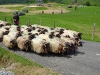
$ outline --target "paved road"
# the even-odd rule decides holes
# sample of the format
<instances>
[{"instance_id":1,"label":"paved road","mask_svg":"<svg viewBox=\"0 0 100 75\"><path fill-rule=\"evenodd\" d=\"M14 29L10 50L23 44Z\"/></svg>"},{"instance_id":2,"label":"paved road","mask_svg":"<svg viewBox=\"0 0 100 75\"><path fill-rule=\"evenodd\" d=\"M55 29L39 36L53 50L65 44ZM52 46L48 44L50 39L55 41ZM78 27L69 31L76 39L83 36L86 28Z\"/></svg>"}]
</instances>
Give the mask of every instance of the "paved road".
<instances>
[{"instance_id":1,"label":"paved road","mask_svg":"<svg viewBox=\"0 0 100 75\"><path fill-rule=\"evenodd\" d=\"M63 56L55 55L50 54L52 55L41 55L43 56L34 53L28 52L16 51L12 51L15 53L22 56L34 61L35 61L43 65L44 67L53 69L54 70L58 72L63 74L64 75L100 75L100 43L85 41L83 41L83 47L79 47L78 50L75 55L70 54L72 55L68 56L66 55ZM5 46L1 43L0 42L0 46L4 47Z\"/></svg>"}]
</instances>

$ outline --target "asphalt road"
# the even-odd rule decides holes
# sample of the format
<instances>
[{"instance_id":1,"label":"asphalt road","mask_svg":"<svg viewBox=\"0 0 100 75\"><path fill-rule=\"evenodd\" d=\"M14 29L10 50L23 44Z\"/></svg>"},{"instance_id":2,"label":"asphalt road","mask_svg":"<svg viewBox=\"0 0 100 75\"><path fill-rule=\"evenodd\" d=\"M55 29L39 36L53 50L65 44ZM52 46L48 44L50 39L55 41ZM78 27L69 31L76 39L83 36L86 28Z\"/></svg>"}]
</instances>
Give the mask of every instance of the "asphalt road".
<instances>
[{"instance_id":1,"label":"asphalt road","mask_svg":"<svg viewBox=\"0 0 100 75\"><path fill-rule=\"evenodd\" d=\"M71 56L65 55L55 55L51 54L47 55L39 55L32 52L27 52L19 51L18 49L14 50L16 51L10 50L17 54L29 59L35 61L40 64L47 68L49 68L55 70L57 72L62 74L63 75L100 75L100 43L94 42L84 41L83 39L83 47L79 47L75 55L71 54L69 55ZM0 46L1 46L7 49L4 45L0 42Z\"/></svg>"}]
</instances>

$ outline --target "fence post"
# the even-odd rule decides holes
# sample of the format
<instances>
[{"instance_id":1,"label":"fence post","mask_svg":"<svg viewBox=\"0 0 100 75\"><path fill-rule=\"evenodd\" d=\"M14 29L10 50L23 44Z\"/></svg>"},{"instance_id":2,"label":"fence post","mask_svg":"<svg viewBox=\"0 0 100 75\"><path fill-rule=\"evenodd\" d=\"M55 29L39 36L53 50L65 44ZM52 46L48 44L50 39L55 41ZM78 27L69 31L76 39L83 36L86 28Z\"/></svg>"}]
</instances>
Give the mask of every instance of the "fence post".
<instances>
[{"instance_id":1,"label":"fence post","mask_svg":"<svg viewBox=\"0 0 100 75\"><path fill-rule=\"evenodd\" d=\"M63 12L61 8L61 10L61 15Z\"/></svg>"},{"instance_id":2,"label":"fence post","mask_svg":"<svg viewBox=\"0 0 100 75\"><path fill-rule=\"evenodd\" d=\"M54 20L54 29L56 27L55 22Z\"/></svg>"},{"instance_id":3,"label":"fence post","mask_svg":"<svg viewBox=\"0 0 100 75\"><path fill-rule=\"evenodd\" d=\"M40 25L42 25L42 22L40 18Z\"/></svg>"},{"instance_id":4,"label":"fence post","mask_svg":"<svg viewBox=\"0 0 100 75\"><path fill-rule=\"evenodd\" d=\"M30 18L27 23L28 26L30 23Z\"/></svg>"},{"instance_id":5,"label":"fence post","mask_svg":"<svg viewBox=\"0 0 100 75\"><path fill-rule=\"evenodd\" d=\"M13 19L11 17L11 22L13 26Z\"/></svg>"},{"instance_id":6,"label":"fence post","mask_svg":"<svg viewBox=\"0 0 100 75\"><path fill-rule=\"evenodd\" d=\"M96 27L96 23L94 23L92 30L92 40L94 40L94 34Z\"/></svg>"},{"instance_id":7,"label":"fence post","mask_svg":"<svg viewBox=\"0 0 100 75\"><path fill-rule=\"evenodd\" d=\"M7 21L6 16L4 20L5 21Z\"/></svg>"}]
</instances>

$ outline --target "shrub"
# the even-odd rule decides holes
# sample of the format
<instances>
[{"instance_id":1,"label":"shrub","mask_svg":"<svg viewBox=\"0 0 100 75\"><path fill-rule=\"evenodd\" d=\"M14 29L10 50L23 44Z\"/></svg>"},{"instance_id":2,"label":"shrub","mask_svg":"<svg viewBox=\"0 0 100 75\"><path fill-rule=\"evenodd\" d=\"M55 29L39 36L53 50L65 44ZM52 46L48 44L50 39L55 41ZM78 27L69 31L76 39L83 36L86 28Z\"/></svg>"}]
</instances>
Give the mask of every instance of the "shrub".
<instances>
[{"instance_id":1,"label":"shrub","mask_svg":"<svg viewBox=\"0 0 100 75\"><path fill-rule=\"evenodd\" d=\"M90 6L91 5L89 1L88 0L85 4L86 6Z\"/></svg>"},{"instance_id":2,"label":"shrub","mask_svg":"<svg viewBox=\"0 0 100 75\"><path fill-rule=\"evenodd\" d=\"M70 5L66 7L71 8L73 7Z\"/></svg>"}]
</instances>

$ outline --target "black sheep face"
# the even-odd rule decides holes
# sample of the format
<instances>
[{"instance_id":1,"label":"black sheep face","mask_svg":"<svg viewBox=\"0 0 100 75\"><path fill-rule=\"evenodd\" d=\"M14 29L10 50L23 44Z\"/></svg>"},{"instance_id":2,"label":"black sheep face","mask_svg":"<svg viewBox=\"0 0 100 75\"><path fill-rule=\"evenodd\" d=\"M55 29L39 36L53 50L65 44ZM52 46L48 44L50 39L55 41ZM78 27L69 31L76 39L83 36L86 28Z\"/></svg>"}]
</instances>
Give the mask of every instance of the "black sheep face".
<instances>
[{"instance_id":1,"label":"black sheep face","mask_svg":"<svg viewBox=\"0 0 100 75\"><path fill-rule=\"evenodd\" d=\"M32 27L33 30L35 30L35 27Z\"/></svg>"},{"instance_id":2,"label":"black sheep face","mask_svg":"<svg viewBox=\"0 0 100 75\"><path fill-rule=\"evenodd\" d=\"M60 38L61 37L60 34L56 34L56 37Z\"/></svg>"},{"instance_id":3,"label":"black sheep face","mask_svg":"<svg viewBox=\"0 0 100 75\"><path fill-rule=\"evenodd\" d=\"M25 41L25 50L27 51L29 48L28 41Z\"/></svg>"},{"instance_id":4,"label":"black sheep face","mask_svg":"<svg viewBox=\"0 0 100 75\"><path fill-rule=\"evenodd\" d=\"M10 41L11 45L15 45L16 44L16 40L15 39Z\"/></svg>"},{"instance_id":5,"label":"black sheep face","mask_svg":"<svg viewBox=\"0 0 100 75\"><path fill-rule=\"evenodd\" d=\"M11 28L6 28L4 29L9 30Z\"/></svg>"},{"instance_id":6,"label":"black sheep face","mask_svg":"<svg viewBox=\"0 0 100 75\"><path fill-rule=\"evenodd\" d=\"M0 24L0 27L5 26L2 24Z\"/></svg>"},{"instance_id":7,"label":"black sheep face","mask_svg":"<svg viewBox=\"0 0 100 75\"><path fill-rule=\"evenodd\" d=\"M48 30L46 29L44 29L44 32L48 32Z\"/></svg>"},{"instance_id":8,"label":"black sheep face","mask_svg":"<svg viewBox=\"0 0 100 75\"><path fill-rule=\"evenodd\" d=\"M16 35L16 37L22 36L21 32L19 31Z\"/></svg>"},{"instance_id":9,"label":"black sheep face","mask_svg":"<svg viewBox=\"0 0 100 75\"><path fill-rule=\"evenodd\" d=\"M82 39L82 35L84 34L80 33L79 32L78 36L81 40Z\"/></svg>"},{"instance_id":10,"label":"black sheep face","mask_svg":"<svg viewBox=\"0 0 100 75\"><path fill-rule=\"evenodd\" d=\"M3 35L7 35L9 32L10 31L5 31L3 34Z\"/></svg>"}]
</instances>

